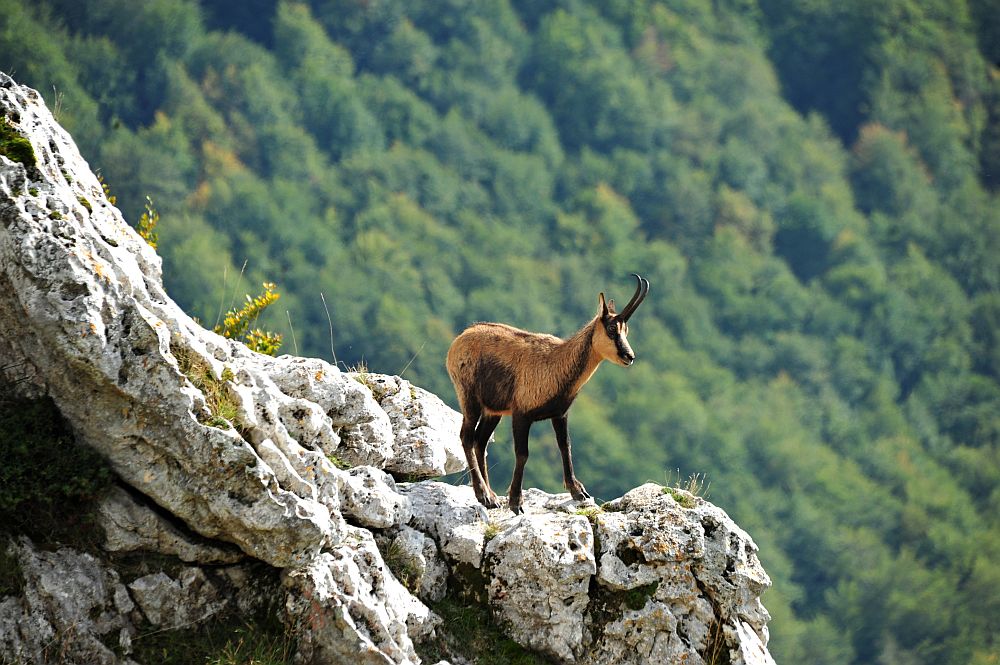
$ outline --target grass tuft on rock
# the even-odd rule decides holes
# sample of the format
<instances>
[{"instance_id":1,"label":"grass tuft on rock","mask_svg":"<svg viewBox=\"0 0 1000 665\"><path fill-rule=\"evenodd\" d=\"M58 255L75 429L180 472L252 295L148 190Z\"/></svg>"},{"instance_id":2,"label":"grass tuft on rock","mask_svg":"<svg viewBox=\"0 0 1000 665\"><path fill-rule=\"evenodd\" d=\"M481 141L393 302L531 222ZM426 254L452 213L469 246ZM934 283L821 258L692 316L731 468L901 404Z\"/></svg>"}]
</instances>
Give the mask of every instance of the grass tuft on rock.
<instances>
[{"instance_id":1,"label":"grass tuft on rock","mask_svg":"<svg viewBox=\"0 0 1000 665\"><path fill-rule=\"evenodd\" d=\"M203 394L210 414L206 417L199 417L200 423L220 429L227 430L233 426L242 436L247 429L239 417L240 413L238 403L227 385L235 378L232 371L228 367L224 368L220 378L216 377L209 362L192 350L180 344L171 344L171 352L176 359L180 370Z\"/></svg>"},{"instance_id":2,"label":"grass tuft on rock","mask_svg":"<svg viewBox=\"0 0 1000 665\"><path fill-rule=\"evenodd\" d=\"M278 618L277 607L271 612L247 619L233 614L215 617L191 626L175 630L166 630L150 628L133 638L133 653L129 656L137 662L164 665L190 665L194 663L209 665L291 665L296 649L295 638Z\"/></svg>"}]
</instances>

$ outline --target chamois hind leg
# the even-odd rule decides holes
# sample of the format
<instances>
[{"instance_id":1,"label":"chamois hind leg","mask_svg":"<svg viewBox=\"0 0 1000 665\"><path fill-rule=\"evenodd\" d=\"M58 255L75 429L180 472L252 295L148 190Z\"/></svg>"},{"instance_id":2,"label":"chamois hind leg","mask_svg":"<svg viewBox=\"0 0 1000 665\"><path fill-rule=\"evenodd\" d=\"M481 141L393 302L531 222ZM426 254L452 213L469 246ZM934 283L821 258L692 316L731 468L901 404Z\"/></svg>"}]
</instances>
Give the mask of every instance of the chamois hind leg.
<instances>
[{"instance_id":1,"label":"chamois hind leg","mask_svg":"<svg viewBox=\"0 0 1000 665\"><path fill-rule=\"evenodd\" d=\"M488 466L486 462L489 439L496 428L501 418L500 416L490 415L482 415L477 426L475 431L476 451L476 457L480 473L485 483L486 490L486 494L495 504L497 501L497 497L491 486L488 471Z\"/></svg>"},{"instance_id":2,"label":"chamois hind leg","mask_svg":"<svg viewBox=\"0 0 1000 665\"><path fill-rule=\"evenodd\" d=\"M516 460L511 485L509 489L509 508L515 514L523 514L523 509L521 505L522 497L522 488L523 470L529 455L528 445L530 428L532 423L527 417L515 414L512 418L513 435Z\"/></svg>"},{"instance_id":3,"label":"chamois hind leg","mask_svg":"<svg viewBox=\"0 0 1000 665\"><path fill-rule=\"evenodd\" d=\"M564 485L575 501L582 501L591 497L582 484L575 476L571 456L571 444L568 432L568 419L566 415L552 418L552 424L562 459L564 480Z\"/></svg>"},{"instance_id":4,"label":"chamois hind leg","mask_svg":"<svg viewBox=\"0 0 1000 665\"><path fill-rule=\"evenodd\" d=\"M481 415L481 407L474 405L463 404L463 423L461 428L460 435L469 471L472 486L477 500L487 508L497 508L499 504L494 493L488 489L480 470L475 451L475 431Z\"/></svg>"}]
</instances>

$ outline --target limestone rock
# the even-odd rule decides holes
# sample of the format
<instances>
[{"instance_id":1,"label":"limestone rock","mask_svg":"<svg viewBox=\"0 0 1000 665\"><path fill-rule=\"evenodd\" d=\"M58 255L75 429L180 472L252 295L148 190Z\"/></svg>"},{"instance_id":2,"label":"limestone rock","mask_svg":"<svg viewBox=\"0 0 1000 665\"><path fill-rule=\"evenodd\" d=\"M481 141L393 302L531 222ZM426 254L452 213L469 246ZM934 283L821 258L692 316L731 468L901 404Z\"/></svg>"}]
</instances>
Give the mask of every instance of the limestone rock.
<instances>
[{"instance_id":1,"label":"limestone rock","mask_svg":"<svg viewBox=\"0 0 1000 665\"><path fill-rule=\"evenodd\" d=\"M37 157L37 169L0 159L0 365L25 366L32 390L50 395L81 441L102 452L121 479L203 537L230 542L247 554L289 571L311 571L336 553L344 561L354 544L341 544L345 534L357 535L343 517L367 526L391 527L409 519L408 500L393 491L391 478L370 469L350 474L336 468L330 459L382 467L393 456L394 434L389 417L365 388L322 360L265 357L201 328L171 301L162 288L160 259L109 204L99 184L68 135L55 122L38 94L0 73L0 108L16 130L30 140ZM357 583L377 587L380 601L400 604L383 610L418 633L431 622L427 609L391 577L376 570L382 559L365 562ZM383 656L402 662L412 657L412 645L390 629L372 643L388 645ZM341 595L318 593L332 604L314 603L309 610L315 615L339 612ZM330 646L336 636L322 636L316 642Z\"/></svg>"},{"instance_id":2,"label":"limestone rock","mask_svg":"<svg viewBox=\"0 0 1000 665\"><path fill-rule=\"evenodd\" d=\"M735 624L734 630L739 647L739 655L731 661L735 665L776 665L765 644L755 630L747 622L739 621Z\"/></svg>"},{"instance_id":3,"label":"limestone rock","mask_svg":"<svg viewBox=\"0 0 1000 665\"><path fill-rule=\"evenodd\" d=\"M264 358L260 360L268 367L268 374L283 393L317 404L328 417L340 440L340 445L326 451L351 466L371 465L382 469L394 453L394 431L388 415L379 406L371 392L349 374L342 373L338 368L322 360L285 355L274 359Z\"/></svg>"},{"instance_id":4,"label":"limestone rock","mask_svg":"<svg viewBox=\"0 0 1000 665\"><path fill-rule=\"evenodd\" d=\"M23 588L18 597L0 598L0 662L33 665L56 663L71 665L136 665L128 656L132 651L133 639L148 632L144 619L160 630L189 626L222 612L235 611L249 617L274 608L276 595L280 591L275 574L258 563L227 566L186 567L169 575L161 570L146 574L125 585L111 565L91 555L65 547L53 552L38 549L26 537L9 544L9 553L17 562L23 581Z\"/></svg>"},{"instance_id":5,"label":"limestone rock","mask_svg":"<svg viewBox=\"0 0 1000 665\"><path fill-rule=\"evenodd\" d=\"M393 455L385 467L394 473L414 478L430 478L465 470L467 466L459 435L462 419L461 415L449 407L438 397L397 376L367 373L354 375L360 382L368 387L388 416L394 433Z\"/></svg>"},{"instance_id":6,"label":"limestone rock","mask_svg":"<svg viewBox=\"0 0 1000 665\"><path fill-rule=\"evenodd\" d=\"M470 486L457 487L440 482L427 481L410 485L400 485L401 491L410 498L413 511L412 526L430 535L435 539L446 558L453 563L464 563L480 568L485 542L485 531L488 520L487 510L477 502Z\"/></svg>"},{"instance_id":7,"label":"limestone rock","mask_svg":"<svg viewBox=\"0 0 1000 665\"><path fill-rule=\"evenodd\" d=\"M763 643L767 643L768 635L766 624L771 618L758 597L771 586L771 581L757 557L758 548L750 536L731 520L723 510L703 500L692 512L702 524L705 534L705 555L692 568L699 580L711 580L714 584L707 588L713 603L720 607L724 616L732 616L752 627Z\"/></svg>"},{"instance_id":8,"label":"limestone rock","mask_svg":"<svg viewBox=\"0 0 1000 665\"><path fill-rule=\"evenodd\" d=\"M426 606L408 592L389 572L370 532L348 526L348 537L339 545L318 555L310 565L286 572L285 583L288 588L286 611L298 628L300 657L306 662L325 663L347 662L388 664L417 662L412 639L426 636L434 627L436 619Z\"/></svg>"},{"instance_id":9,"label":"limestone rock","mask_svg":"<svg viewBox=\"0 0 1000 665\"><path fill-rule=\"evenodd\" d=\"M470 488L424 482L400 487L411 498L414 514L410 524L436 540L450 567L473 563L486 574L488 598L502 626L517 642L548 655L558 662L619 665L665 662L707 663L722 657L732 663L770 663L766 649L768 616L758 598L770 583L756 556L756 545L723 511L700 498L687 496L693 507L684 509L667 490L650 483L598 508L593 502L575 502L567 493L551 495L531 487L524 492L525 515L513 516L502 508L486 512L476 501ZM487 541L485 533L487 526L497 534Z\"/></svg>"},{"instance_id":10,"label":"limestone rock","mask_svg":"<svg viewBox=\"0 0 1000 665\"><path fill-rule=\"evenodd\" d=\"M221 593L217 586L210 582L201 568L189 567L181 571L177 578L173 579L162 571L138 578L128 585L131 595L142 611L146 618L152 625L166 629L183 627L202 621L220 612L227 607L228 601Z\"/></svg>"},{"instance_id":11,"label":"limestone rock","mask_svg":"<svg viewBox=\"0 0 1000 665\"><path fill-rule=\"evenodd\" d=\"M387 564L401 582L423 600L431 602L439 601L445 596L447 589L448 568L438 551L435 541L425 534L404 524L397 530L377 540Z\"/></svg>"},{"instance_id":12,"label":"limestone rock","mask_svg":"<svg viewBox=\"0 0 1000 665\"><path fill-rule=\"evenodd\" d=\"M530 513L514 518L508 527L486 545L486 556L490 562L488 590L489 598L503 623L510 626L511 637L520 643L564 661L572 661L582 650L590 581L596 570L592 529L586 517L562 513Z\"/></svg>"},{"instance_id":13,"label":"limestone rock","mask_svg":"<svg viewBox=\"0 0 1000 665\"><path fill-rule=\"evenodd\" d=\"M355 522L364 526L378 528L386 528L399 525L409 520L411 515L410 499L397 492L395 482L392 477L380 470L369 466L360 466L349 470L343 477L342 500L342 508L345 515L352 517Z\"/></svg>"},{"instance_id":14,"label":"limestone rock","mask_svg":"<svg viewBox=\"0 0 1000 665\"><path fill-rule=\"evenodd\" d=\"M578 661L586 663L703 662L706 654L725 652L731 663L742 662L743 653L759 654L767 639L767 614L758 597L771 583L756 557L757 546L723 511L700 498L688 496L694 507L684 508L660 486L650 483L628 492L621 498L605 503L593 519L600 547L597 581L605 590L601 613L592 613L590 620L594 648ZM618 604L618 617L607 609Z\"/></svg>"},{"instance_id":15,"label":"limestone rock","mask_svg":"<svg viewBox=\"0 0 1000 665\"><path fill-rule=\"evenodd\" d=\"M93 556L66 549L50 552L37 550L26 538L16 544L9 543L10 552L18 561L24 580L24 588L20 598L8 597L0 600L0 658L3 662L44 663L57 661L69 665L116 665L121 661L105 643L117 644L127 652L135 630L127 618L134 606L127 591L114 571L104 568Z\"/></svg>"},{"instance_id":16,"label":"limestone rock","mask_svg":"<svg viewBox=\"0 0 1000 665\"><path fill-rule=\"evenodd\" d=\"M98 506L98 522L105 536L103 547L106 551L119 553L141 551L154 552L176 556L185 562L210 564L231 563L241 560L244 556L237 548L223 543L212 543L183 532L161 515L138 501L126 491L116 486L103 498Z\"/></svg>"},{"instance_id":17,"label":"limestone rock","mask_svg":"<svg viewBox=\"0 0 1000 665\"><path fill-rule=\"evenodd\" d=\"M691 588L695 580L689 562L704 557L704 533L699 522L686 519L683 511L676 508L669 496L663 494L660 486L651 486L655 498L672 510L634 509L622 499L604 504L602 512L596 515L595 524L598 538L601 542L599 582L613 590L626 591L653 583L662 583L665 574L678 579L677 588Z\"/></svg>"},{"instance_id":18,"label":"limestone rock","mask_svg":"<svg viewBox=\"0 0 1000 665\"><path fill-rule=\"evenodd\" d=\"M281 482L248 439L213 413L213 398L235 398L232 377L242 373L242 382L254 383L262 374L253 353L235 348L240 345L205 331L180 310L162 290L160 259L105 199L102 188L68 135L54 120L37 93L0 74L0 108L34 147L38 166L29 173L22 165L0 157L0 329L3 333L0 362L30 364L35 384L49 393L80 439L103 453L120 477L205 536L233 542L246 552L280 566L308 560L325 544L339 538L326 505Z\"/></svg>"}]
</instances>

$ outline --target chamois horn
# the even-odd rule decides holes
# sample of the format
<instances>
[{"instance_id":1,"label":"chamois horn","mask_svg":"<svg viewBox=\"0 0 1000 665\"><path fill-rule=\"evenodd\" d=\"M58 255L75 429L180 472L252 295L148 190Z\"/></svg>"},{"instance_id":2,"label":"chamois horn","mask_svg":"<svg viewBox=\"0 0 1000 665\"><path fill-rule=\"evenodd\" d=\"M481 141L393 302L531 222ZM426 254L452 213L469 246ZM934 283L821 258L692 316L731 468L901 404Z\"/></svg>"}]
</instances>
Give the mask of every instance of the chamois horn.
<instances>
[{"instance_id":1,"label":"chamois horn","mask_svg":"<svg viewBox=\"0 0 1000 665\"><path fill-rule=\"evenodd\" d=\"M627 322L630 317L646 297L649 289L649 282L637 274L633 273L637 280L637 288L632 298L622 311L615 318L623 322Z\"/></svg>"}]
</instances>

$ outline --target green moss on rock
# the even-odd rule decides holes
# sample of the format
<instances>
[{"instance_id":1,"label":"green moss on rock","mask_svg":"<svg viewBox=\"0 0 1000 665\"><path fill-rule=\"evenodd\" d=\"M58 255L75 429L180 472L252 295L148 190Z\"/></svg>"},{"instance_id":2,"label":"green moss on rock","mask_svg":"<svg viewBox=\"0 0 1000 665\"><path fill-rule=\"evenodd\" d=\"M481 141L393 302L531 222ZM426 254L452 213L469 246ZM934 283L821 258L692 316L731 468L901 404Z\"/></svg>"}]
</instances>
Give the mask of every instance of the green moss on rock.
<instances>
[{"instance_id":1,"label":"green moss on rock","mask_svg":"<svg viewBox=\"0 0 1000 665\"><path fill-rule=\"evenodd\" d=\"M13 161L22 163L29 168L34 168L36 164L36 157L30 141L17 132L7 119L3 117L0 121L0 153Z\"/></svg>"}]
</instances>

